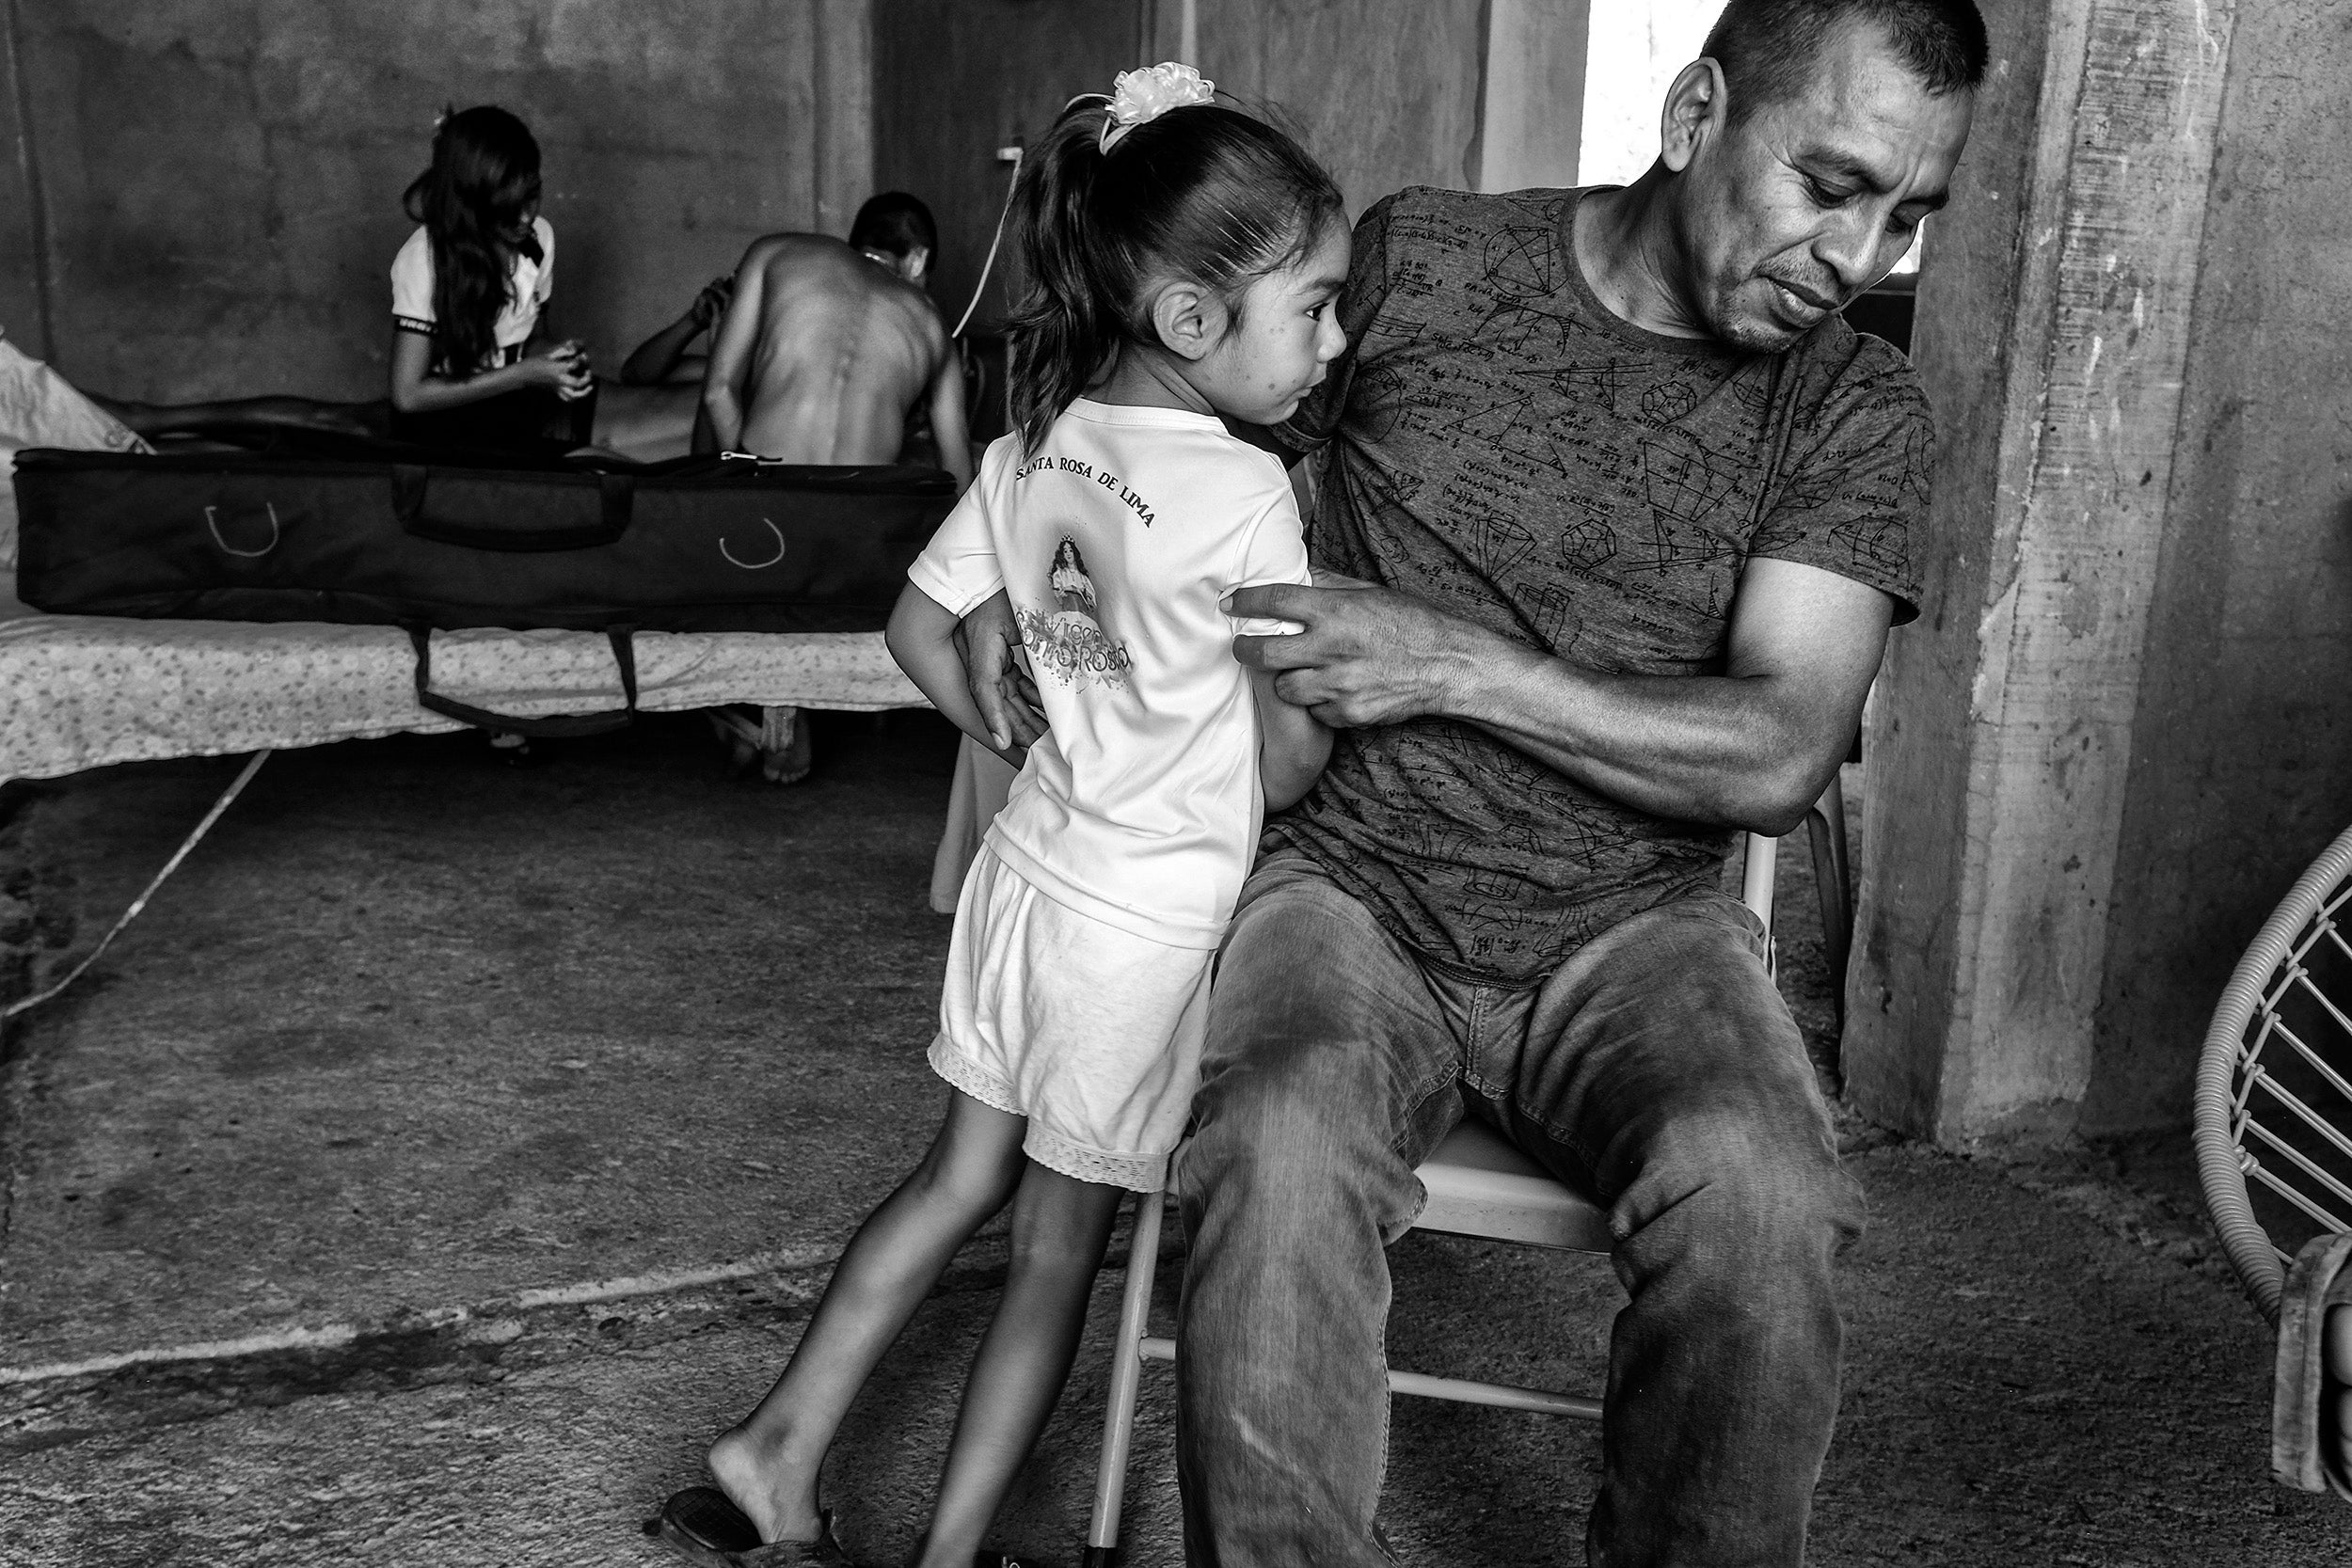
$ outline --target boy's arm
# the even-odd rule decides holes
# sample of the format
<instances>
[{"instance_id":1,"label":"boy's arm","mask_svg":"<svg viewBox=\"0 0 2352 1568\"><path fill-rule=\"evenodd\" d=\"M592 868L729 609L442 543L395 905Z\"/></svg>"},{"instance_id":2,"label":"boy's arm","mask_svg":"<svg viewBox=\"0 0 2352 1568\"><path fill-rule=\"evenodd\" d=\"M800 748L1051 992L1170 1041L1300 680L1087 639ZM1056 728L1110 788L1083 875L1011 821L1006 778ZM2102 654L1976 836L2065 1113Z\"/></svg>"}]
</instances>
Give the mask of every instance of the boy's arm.
<instances>
[{"instance_id":1,"label":"boy's arm","mask_svg":"<svg viewBox=\"0 0 2352 1568\"><path fill-rule=\"evenodd\" d=\"M691 306L686 313L639 344L622 364L619 379L624 386L654 386L665 380L682 360L688 344L703 330L704 324L698 318Z\"/></svg>"},{"instance_id":2,"label":"boy's arm","mask_svg":"<svg viewBox=\"0 0 2352 1568\"><path fill-rule=\"evenodd\" d=\"M886 645L902 670L940 712L974 740L1017 768L1025 761L1025 748L995 744L967 689L963 665L953 641L958 619L911 581L903 588L885 632Z\"/></svg>"},{"instance_id":3,"label":"boy's arm","mask_svg":"<svg viewBox=\"0 0 2352 1568\"><path fill-rule=\"evenodd\" d=\"M715 333L706 372L701 402L719 450L733 450L739 440L744 420L740 392L758 337L764 287L765 255L756 242L737 271L734 291Z\"/></svg>"},{"instance_id":4,"label":"boy's arm","mask_svg":"<svg viewBox=\"0 0 2352 1568\"><path fill-rule=\"evenodd\" d=\"M965 407L966 390L961 355L954 341L946 341L930 389L930 420L942 465L955 477L960 489L968 488L974 479Z\"/></svg>"},{"instance_id":5,"label":"boy's arm","mask_svg":"<svg viewBox=\"0 0 2352 1568\"><path fill-rule=\"evenodd\" d=\"M731 275L711 280L675 322L654 334L635 348L621 367L620 379L624 385L643 386L659 385L676 371L693 339L721 321L734 283Z\"/></svg>"},{"instance_id":6,"label":"boy's arm","mask_svg":"<svg viewBox=\"0 0 2352 1568\"><path fill-rule=\"evenodd\" d=\"M1295 803L1309 792L1328 759L1333 733L1306 710L1284 703L1276 693L1274 680L1266 671L1248 671L1262 743L1259 766L1266 810L1271 813Z\"/></svg>"}]
</instances>

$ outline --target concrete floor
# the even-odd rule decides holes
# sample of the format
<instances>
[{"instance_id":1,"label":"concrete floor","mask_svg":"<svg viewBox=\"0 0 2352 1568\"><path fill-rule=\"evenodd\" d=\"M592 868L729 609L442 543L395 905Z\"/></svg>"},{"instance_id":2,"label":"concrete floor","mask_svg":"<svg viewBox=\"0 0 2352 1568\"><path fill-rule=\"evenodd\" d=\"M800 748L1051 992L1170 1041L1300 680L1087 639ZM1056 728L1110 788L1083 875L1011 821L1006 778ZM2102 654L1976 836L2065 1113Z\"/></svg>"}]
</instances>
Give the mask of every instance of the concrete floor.
<instances>
[{"instance_id":1,"label":"concrete floor","mask_svg":"<svg viewBox=\"0 0 2352 1568\"><path fill-rule=\"evenodd\" d=\"M0 1560L12 1564L659 1562L637 1523L696 1471L700 1445L761 1390L793 1343L834 1249L920 1149L943 1093L921 1063L948 925L923 899L952 752L936 719L824 720L817 777L791 790L727 781L695 720L656 720L521 773L495 766L473 736L357 743L276 757L177 879L79 988L7 1036L0 1311ZM1845 1140L1875 1217L1846 1266L1851 1359L1842 1424L1816 1509L1815 1563L2313 1564L2352 1560L2352 1508L2279 1489L2265 1479L2268 1335L2213 1259L2178 1139L2128 1148L1960 1156L1905 1145L1851 1120ZM1597 1464L1594 1432L1536 1418L1400 1401L1386 1522L1408 1564L1574 1563ZM0 943L15 944L11 989L86 949L235 770L215 760L118 769L0 796ZM1604 1263L1421 1235L1397 1245L1396 1362L1572 1387L1596 1385L1617 1289ZM983 1236L927 1307L851 1418L829 1479L844 1541L863 1561L895 1561L916 1530L962 1370L1000 1275L1001 1243ZM1000 1523L1003 1544L1070 1563L1084 1524L1116 1278L1107 1274L1072 1395ZM1135 1564L1177 1563L1165 1380L1152 1373L1139 1433L1127 1543ZM1827 993L1800 853L1786 856L1784 983L1829 1065Z\"/></svg>"}]
</instances>

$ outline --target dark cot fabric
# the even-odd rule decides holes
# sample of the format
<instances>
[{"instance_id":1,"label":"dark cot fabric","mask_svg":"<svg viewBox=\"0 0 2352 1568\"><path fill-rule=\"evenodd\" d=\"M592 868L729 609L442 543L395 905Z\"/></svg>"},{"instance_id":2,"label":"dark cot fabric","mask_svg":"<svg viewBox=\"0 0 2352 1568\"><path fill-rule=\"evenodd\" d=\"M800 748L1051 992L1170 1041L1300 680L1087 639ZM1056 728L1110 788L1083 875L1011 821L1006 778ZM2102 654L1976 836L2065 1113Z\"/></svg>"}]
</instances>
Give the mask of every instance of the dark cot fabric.
<instances>
[{"instance_id":1,"label":"dark cot fabric","mask_svg":"<svg viewBox=\"0 0 2352 1568\"><path fill-rule=\"evenodd\" d=\"M1909 621L1919 602L1910 533L1925 514L1934 434L1915 373L1895 349L1831 317L1781 355L1742 354L1712 341L1659 337L1625 324L1601 306L1575 261L1569 226L1579 191L1493 196L1413 188L1378 203L1360 220L1343 317L1352 350L1279 437L1303 449L1322 446L1322 498L1309 536L1313 563L1415 594L1509 638L1603 673L1700 676L1724 671L1733 601L1745 562L1762 556L1822 568L1882 589ZM1513 983L1540 977L1597 932L1719 875L1732 837L1721 829L1659 819L1593 793L1480 731L1449 721L1420 721L1341 734L1327 772L1309 798L1269 825L1268 841L1304 849L1432 965L1470 978Z\"/></svg>"}]
</instances>

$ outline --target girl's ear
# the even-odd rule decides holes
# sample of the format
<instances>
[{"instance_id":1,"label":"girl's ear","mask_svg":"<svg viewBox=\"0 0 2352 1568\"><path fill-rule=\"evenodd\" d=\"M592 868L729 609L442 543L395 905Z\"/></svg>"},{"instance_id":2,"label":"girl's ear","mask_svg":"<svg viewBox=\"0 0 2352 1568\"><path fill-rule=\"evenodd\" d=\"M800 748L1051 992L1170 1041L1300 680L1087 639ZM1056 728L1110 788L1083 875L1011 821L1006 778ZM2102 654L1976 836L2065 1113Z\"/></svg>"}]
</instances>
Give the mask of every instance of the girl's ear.
<instances>
[{"instance_id":1,"label":"girl's ear","mask_svg":"<svg viewBox=\"0 0 2352 1568\"><path fill-rule=\"evenodd\" d=\"M1227 329L1229 313L1222 300L1214 293L1187 280L1165 284L1152 298L1150 315L1156 336L1163 347L1189 361L1200 361L1218 343Z\"/></svg>"}]
</instances>

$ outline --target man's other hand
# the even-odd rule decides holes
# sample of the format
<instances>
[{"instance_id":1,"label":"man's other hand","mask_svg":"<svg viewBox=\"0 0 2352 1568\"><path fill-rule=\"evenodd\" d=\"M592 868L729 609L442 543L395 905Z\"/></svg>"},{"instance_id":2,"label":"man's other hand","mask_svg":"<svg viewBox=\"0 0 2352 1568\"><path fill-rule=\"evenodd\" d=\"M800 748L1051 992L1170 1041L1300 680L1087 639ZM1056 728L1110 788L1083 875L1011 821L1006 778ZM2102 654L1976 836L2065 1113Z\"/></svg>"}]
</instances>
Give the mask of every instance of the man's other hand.
<instances>
[{"instance_id":1,"label":"man's other hand","mask_svg":"<svg viewBox=\"0 0 2352 1568\"><path fill-rule=\"evenodd\" d=\"M1001 591L968 613L957 626L953 639L964 667L967 687L993 743L1001 750L1028 748L1048 732L1039 694L1025 664L1021 635L1007 594Z\"/></svg>"},{"instance_id":2,"label":"man's other hand","mask_svg":"<svg viewBox=\"0 0 2352 1568\"><path fill-rule=\"evenodd\" d=\"M1478 660L1500 639L1409 595L1333 574L1316 573L1316 585L1271 584L1238 589L1226 600L1227 612L1236 617L1278 619L1301 624L1307 629L1297 634L1236 637L1234 656L1245 667L1275 673L1277 694L1333 727L1364 727L1448 710L1457 681L1475 674Z\"/></svg>"}]
</instances>

